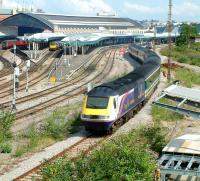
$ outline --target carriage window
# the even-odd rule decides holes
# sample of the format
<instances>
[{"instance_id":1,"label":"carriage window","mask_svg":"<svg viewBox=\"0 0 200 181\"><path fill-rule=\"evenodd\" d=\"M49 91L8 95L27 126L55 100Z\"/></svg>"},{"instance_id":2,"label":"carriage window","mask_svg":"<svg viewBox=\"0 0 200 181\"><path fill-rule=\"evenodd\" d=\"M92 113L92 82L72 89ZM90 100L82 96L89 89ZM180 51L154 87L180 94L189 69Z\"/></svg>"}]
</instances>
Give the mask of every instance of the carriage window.
<instances>
[{"instance_id":1,"label":"carriage window","mask_svg":"<svg viewBox=\"0 0 200 181\"><path fill-rule=\"evenodd\" d=\"M87 102L87 106L86 106L87 108L100 109L106 109L108 105L108 98L104 97L88 97Z\"/></svg>"}]
</instances>

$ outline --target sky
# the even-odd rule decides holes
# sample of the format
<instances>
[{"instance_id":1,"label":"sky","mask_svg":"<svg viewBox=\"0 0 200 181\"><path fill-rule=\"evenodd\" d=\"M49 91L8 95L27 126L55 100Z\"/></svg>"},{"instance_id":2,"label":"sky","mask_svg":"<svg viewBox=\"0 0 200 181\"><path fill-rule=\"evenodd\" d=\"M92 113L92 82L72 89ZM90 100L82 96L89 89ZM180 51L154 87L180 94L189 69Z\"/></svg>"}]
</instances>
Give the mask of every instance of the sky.
<instances>
[{"instance_id":1,"label":"sky","mask_svg":"<svg viewBox=\"0 0 200 181\"><path fill-rule=\"evenodd\" d=\"M95 15L99 12L115 12L121 17L127 17L131 18L135 20L142 20L149 19L147 20L155 19L165 21L167 20L168 12L168 0L3 0L3 8L13 8L20 7L23 3L28 5L28 3L33 5L35 8L42 9L48 13L60 14L73 15L85 15L90 16ZM172 19L176 21L200 21L200 0L172 0L173 4L172 14L173 14Z\"/></svg>"}]
</instances>

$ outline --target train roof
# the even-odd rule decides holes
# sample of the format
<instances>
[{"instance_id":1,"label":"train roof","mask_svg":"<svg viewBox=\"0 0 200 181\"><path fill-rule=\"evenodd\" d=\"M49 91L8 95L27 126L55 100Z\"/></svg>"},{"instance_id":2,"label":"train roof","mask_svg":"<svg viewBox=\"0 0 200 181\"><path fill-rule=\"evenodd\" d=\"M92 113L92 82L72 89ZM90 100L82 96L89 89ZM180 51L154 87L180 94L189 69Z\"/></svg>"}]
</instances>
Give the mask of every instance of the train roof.
<instances>
[{"instance_id":1,"label":"train roof","mask_svg":"<svg viewBox=\"0 0 200 181\"><path fill-rule=\"evenodd\" d=\"M135 73L143 77L144 77L144 79L148 78L154 71L160 67L159 64L157 64L154 62L151 61L138 68L133 72Z\"/></svg>"},{"instance_id":2,"label":"train roof","mask_svg":"<svg viewBox=\"0 0 200 181\"><path fill-rule=\"evenodd\" d=\"M144 81L143 77L139 75L134 73L135 72L132 72L123 77L111 82L105 83L91 90L88 94L88 96L106 96L104 97L108 96L121 95L125 93L136 86L137 84Z\"/></svg>"}]
</instances>

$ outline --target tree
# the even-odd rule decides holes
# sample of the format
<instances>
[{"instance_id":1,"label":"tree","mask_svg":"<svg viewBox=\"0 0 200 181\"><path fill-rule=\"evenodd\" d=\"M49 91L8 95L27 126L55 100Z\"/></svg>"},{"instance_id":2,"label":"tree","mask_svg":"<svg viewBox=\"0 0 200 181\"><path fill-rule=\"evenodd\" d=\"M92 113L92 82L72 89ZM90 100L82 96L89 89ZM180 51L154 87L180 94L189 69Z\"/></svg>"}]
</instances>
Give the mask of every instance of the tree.
<instances>
[{"instance_id":1,"label":"tree","mask_svg":"<svg viewBox=\"0 0 200 181\"><path fill-rule=\"evenodd\" d=\"M181 28L181 32L179 37L177 38L176 45L178 46L187 45L189 49L191 42L191 38L193 38L197 36L198 32L197 33L197 28L195 24L183 24Z\"/></svg>"}]
</instances>

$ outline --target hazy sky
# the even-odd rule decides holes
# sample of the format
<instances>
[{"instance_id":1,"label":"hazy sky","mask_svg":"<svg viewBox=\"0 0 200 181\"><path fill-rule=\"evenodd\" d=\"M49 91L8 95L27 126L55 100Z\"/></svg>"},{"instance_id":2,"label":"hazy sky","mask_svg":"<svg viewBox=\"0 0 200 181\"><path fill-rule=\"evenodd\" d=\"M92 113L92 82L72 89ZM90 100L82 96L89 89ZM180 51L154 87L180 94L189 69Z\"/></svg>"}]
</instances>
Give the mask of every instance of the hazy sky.
<instances>
[{"instance_id":1,"label":"hazy sky","mask_svg":"<svg viewBox=\"0 0 200 181\"><path fill-rule=\"evenodd\" d=\"M116 12L119 16L124 17L129 17L133 19L141 20L146 19L152 19L167 20L168 8L168 0L110 0L3 0L3 8L11 8L19 6L23 4L23 1L28 7L28 3L33 5L36 8L40 8L49 13L64 14L88 15L96 15L97 12L105 11L109 11ZM173 20L184 21L200 21L200 0L173 0Z\"/></svg>"}]
</instances>

